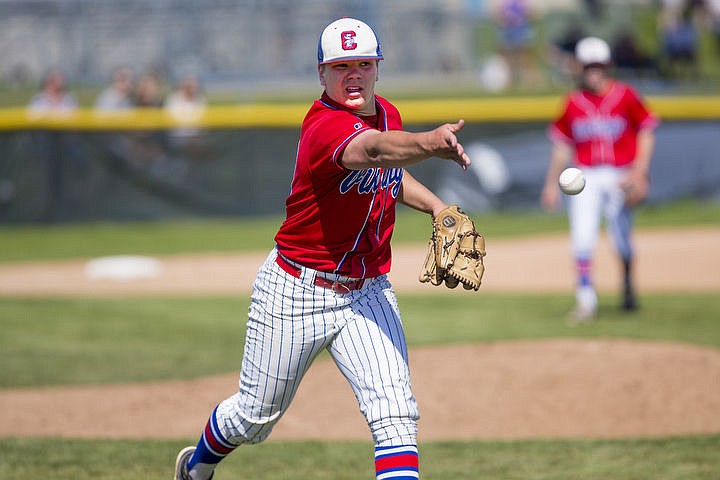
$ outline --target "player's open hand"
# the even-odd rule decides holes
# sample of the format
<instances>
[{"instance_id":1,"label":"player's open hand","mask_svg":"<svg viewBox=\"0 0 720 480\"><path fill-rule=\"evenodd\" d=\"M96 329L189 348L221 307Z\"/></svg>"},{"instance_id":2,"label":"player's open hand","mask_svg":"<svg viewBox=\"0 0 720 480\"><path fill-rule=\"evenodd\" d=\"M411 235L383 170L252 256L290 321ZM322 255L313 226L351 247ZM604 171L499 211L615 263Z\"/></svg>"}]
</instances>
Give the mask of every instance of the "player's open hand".
<instances>
[{"instance_id":1,"label":"player's open hand","mask_svg":"<svg viewBox=\"0 0 720 480\"><path fill-rule=\"evenodd\" d=\"M434 132L437 135L438 141L434 154L441 158L452 160L466 170L471 163L470 159L461 143L459 142L456 134L464 127L464 120L462 119L455 123L446 123L436 128Z\"/></svg>"},{"instance_id":2,"label":"player's open hand","mask_svg":"<svg viewBox=\"0 0 720 480\"><path fill-rule=\"evenodd\" d=\"M631 169L623 179L621 180L620 185L625 194L625 203L629 206L634 206L642 202L647 196L649 192L649 180L646 172L634 169Z\"/></svg>"},{"instance_id":3,"label":"player's open hand","mask_svg":"<svg viewBox=\"0 0 720 480\"><path fill-rule=\"evenodd\" d=\"M556 183L546 183L543 188L540 198L540 203L543 209L547 211L553 211L558 210L561 204L561 200L560 191Z\"/></svg>"}]
</instances>

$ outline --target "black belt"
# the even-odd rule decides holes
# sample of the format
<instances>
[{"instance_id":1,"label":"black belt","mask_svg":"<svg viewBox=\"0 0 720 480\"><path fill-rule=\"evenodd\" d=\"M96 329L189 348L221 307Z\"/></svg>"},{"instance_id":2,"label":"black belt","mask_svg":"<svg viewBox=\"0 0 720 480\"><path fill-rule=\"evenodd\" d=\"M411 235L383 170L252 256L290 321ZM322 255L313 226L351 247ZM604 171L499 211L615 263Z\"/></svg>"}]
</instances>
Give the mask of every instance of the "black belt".
<instances>
[{"instance_id":1,"label":"black belt","mask_svg":"<svg viewBox=\"0 0 720 480\"><path fill-rule=\"evenodd\" d=\"M364 285L365 279L350 280L346 282L329 280L318 275L316 275L313 282L314 284L323 288L331 289L337 293L342 294L346 294L352 291L360 289ZM276 258L276 263L287 273L296 278L301 278L301 269L288 262L285 258L278 254Z\"/></svg>"}]
</instances>

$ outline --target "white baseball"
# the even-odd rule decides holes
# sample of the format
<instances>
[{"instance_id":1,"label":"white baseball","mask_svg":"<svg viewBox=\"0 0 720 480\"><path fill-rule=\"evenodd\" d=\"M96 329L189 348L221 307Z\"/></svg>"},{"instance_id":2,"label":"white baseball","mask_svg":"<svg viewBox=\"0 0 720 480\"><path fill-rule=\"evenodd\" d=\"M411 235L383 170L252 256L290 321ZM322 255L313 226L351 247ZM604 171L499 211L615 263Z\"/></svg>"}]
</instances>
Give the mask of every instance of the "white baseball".
<instances>
[{"instance_id":1,"label":"white baseball","mask_svg":"<svg viewBox=\"0 0 720 480\"><path fill-rule=\"evenodd\" d=\"M584 189L586 181L584 174L580 169L573 167L569 167L562 171L559 177L559 188L566 194L571 195L575 195L579 193Z\"/></svg>"}]
</instances>

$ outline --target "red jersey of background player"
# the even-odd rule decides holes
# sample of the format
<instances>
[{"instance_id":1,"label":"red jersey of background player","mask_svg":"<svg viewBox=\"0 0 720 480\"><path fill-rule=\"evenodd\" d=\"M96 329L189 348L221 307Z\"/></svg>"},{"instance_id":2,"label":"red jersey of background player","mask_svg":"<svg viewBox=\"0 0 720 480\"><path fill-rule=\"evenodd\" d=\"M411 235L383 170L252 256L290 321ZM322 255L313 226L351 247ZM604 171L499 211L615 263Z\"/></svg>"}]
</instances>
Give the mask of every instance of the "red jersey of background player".
<instances>
[{"instance_id":1,"label":"red jersey of background player","mask_svg":"<svg viewBox=\"0 0 720 480\"><path fill-rule=\"evenodd\" d=\"M286 201L286 218L275 238L279 253L290 260L319 271L336 273L357 278L370 278L389 272L391 261L390 243L395 221L395 207L403 176L403 168L374 168L362 170L347 170L340 162L344 149L355 136L369 129L385 130L401 130L402 124L399 112L390 102L376 95L375 100L377 114L372 117L359 116L324 95L314 102L303 121L291 189Z\"/></svg>"},{"instance_id":2,"label":"red jersey of background player","mask_svg":"<svg viewBox=\"0 0 720 480\"><path fill-rule=\"evenodd\" d=\"M604 94L598 95L585 90L576 90L567 95L564 113L550 126L549 135L553 140L573 144L576 150L576 163L582 166L596 166L600 165L623 166L630 164L635 159L637 144L637 134L640 129L655 128L658 123L657 117L649 112L633 88L624 83L614 80Z\"/></svg>"}]
</instances>

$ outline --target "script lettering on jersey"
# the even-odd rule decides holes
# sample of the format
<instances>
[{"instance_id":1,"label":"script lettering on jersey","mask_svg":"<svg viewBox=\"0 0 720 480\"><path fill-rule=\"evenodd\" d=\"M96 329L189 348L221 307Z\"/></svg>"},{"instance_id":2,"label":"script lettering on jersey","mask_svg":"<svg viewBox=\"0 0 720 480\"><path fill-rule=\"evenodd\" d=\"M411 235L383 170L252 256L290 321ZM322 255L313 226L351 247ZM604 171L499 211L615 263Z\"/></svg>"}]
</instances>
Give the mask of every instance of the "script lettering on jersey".
<instances>
[{"instance_id":1,"label":"script lettering on jersey","mask_svg":"<svg viewBox=\"0 0 720 480\"><path fill-rule=\"evenodd\" d=\"M573 137L577 141L604 140L610 140L614 141L620 138L625 130L627 125L626 119L620 116L594 116L575 119L572 124Z\"/></svg>"},{"instance_id":2,"label":"script lettering on jersey","mask_svg":"<svg viewBox=\"0 0 720 480\"><path fill-rule=\"evenodd\" d=\"M351 171L343 181L340 186L340 193L345 194L356 186L359 194L376 193L378 189L385 190L389 190L393 198L397 198L402 181L403 173L403 168L371 168L369 169Z\"/></svg>"}]
</instances>

